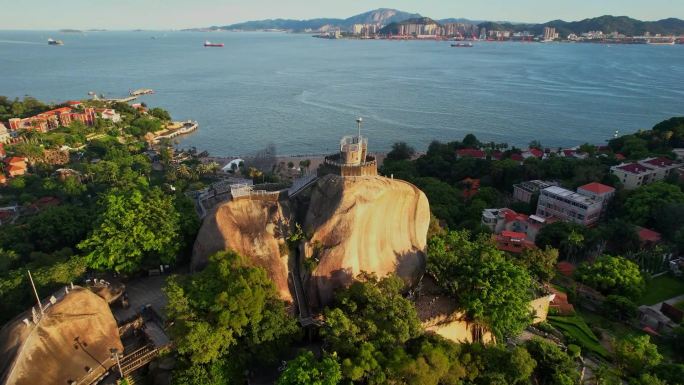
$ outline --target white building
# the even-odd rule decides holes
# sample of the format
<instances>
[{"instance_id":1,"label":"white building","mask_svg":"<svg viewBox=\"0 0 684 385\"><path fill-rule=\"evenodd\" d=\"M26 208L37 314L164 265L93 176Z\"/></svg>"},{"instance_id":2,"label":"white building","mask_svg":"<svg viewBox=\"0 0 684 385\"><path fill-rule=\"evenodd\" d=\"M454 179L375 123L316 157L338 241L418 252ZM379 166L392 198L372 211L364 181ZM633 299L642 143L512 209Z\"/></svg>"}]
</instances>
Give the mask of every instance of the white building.
<instances>
[{"instance_id":1,"label":"white building","mask_svg":"<svg viewBox=\"0 0 684 385\"><path fill-rule=\"evenodd\" d=\"M539 180L532 180L513 185L513 195L514 199L518 201L527 203L531 203L532 199L535 194L539 193L539 191L551 186L556 185L551 182L547 182Z\"/></svg>"},{"instance_id":2,"label":"white building","mask_svg":"<svg viewBox=\"0 0 684 385\"><path fill-rule=\"evenodd\" d=\"M598 222L609 201L615 193L615 188L597 183L592 183L578 188L578 192L574 192L558 186L553 186L543 189L540 194L536 212L536 215L543 218L549 218L554 217L564 221L577 223L586 226L590 226Z\"/></svg>"},{"instance_id":3,"label":"white building","mask_svg":"<svg viewBox=\"0 0 684 385\"><path fill-rule=\"evenodd\" d=\"M6 126L2 123L0 121L0 143L8 143L11 137L10 133Z\"/></svg>"},{"instance_id":4,"label":"white building","mask_svg":"<svg viewBox=\"0 0 684 385\"><path fill-rule=\"evenodd\" d=\"M682 165L668 158L661 157L649 158L636 162L628 163L623 163L619 165L611 167L611 173L616 176L627 190L635 189L644 185L663 180L681 166Z\"/></svg>"}]
</instances>

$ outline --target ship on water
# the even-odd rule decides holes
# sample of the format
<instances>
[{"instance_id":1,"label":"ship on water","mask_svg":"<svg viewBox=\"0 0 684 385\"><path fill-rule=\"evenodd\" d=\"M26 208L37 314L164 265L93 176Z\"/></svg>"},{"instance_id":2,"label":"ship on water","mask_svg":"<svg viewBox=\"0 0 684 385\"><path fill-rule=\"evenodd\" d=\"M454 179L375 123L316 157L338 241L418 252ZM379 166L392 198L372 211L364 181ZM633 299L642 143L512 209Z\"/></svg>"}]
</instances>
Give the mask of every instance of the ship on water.
<instances>
[{"instance_id":1,"label":"ship on water","mask_svg":"<svg viewBox=\"0 0 684 385\"><path fill-rule=\"evenodd\" d=\"M451 47L462 48L470 48L474 47L473 43L469 42L457 42L459 43L455 43L451 44Z\"/></svg>"},{"instance_id":2,"label":"ship on water","mask_svg":"<svg viewBox=\"0 0 684 385\"><path fill-rule=\"evenodd\" d=\"M205 41L204 43L204 47L224 47L224 43L213 43L209 41Z\"/></svg>"},{"instance_id":3,"label":"ship on water","mask_svg":"<svg viewBox=\"0 0 684 385\"><path fill-rule=\"evenodd\" d=\"M57 40L50 38L48 40L48 45L60 45L58 46L64 45L64 42L61 40Z\"/></svg>"},{"instance_id":4,"label":"ship on water","mask_svg":"<svg viewBox=\"0 0 684 385\"><path fill-rule=\"evenodd\" d=\"M656 45L661 46L659 45L664 45L668 46L675 45L675 39L673 38L671 39L664 39L666 40L661 39L655 40L657 39L650 39L646 41L647 46L648 45Z\"/></svg>"}]
</instances>

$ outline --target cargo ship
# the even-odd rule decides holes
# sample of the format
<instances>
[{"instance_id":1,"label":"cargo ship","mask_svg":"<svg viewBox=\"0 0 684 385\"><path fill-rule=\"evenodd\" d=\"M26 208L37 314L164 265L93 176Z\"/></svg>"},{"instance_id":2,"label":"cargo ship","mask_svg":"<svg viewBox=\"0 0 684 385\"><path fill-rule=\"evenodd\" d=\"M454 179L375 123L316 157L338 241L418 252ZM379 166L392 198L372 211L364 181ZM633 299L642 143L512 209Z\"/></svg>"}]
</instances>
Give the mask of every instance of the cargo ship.
<instances>
[{"instance_id":1,"label":"cargo ship","mask_svg":"<svg viewBox=\"0 0 684 385\"><path fill-rule=\"evenodd\" d=\"M646 41L647 46L648 45L675 45L675 39L650 39Z\"/></svg>"},{"instance_id":2,"label":"cargo ship","mask_svg":"<svg viewBox=\"0 0 684 385\"><path fill-rule=\"evenodd\" d=\"M461 42L457 43L451 44L451 47L464 48L472 48L474 45L472 43L468 42L466 43Z\"/></svg>"},{"instance_id":3,"label":"cargo ship","mask_svg":"<svg viewBox=\"0 0 684 385\"><path fill-rule=\"evenodd\" d=\"M48 45L64 45L64 42L61 40L55 40L51 38L49 38L48 41Z\"/></svg>"},{"instance_id":4,"label":"cargo ship","mask_svg":"<svg viewBox=\"0 0 684 385\"><path fill-rule=\"evenodd\" d=\"M222 43L213 43L209 41L205 41L204 43L204 47L224 47L224 44Z\"/></svg>"}]
</instances>

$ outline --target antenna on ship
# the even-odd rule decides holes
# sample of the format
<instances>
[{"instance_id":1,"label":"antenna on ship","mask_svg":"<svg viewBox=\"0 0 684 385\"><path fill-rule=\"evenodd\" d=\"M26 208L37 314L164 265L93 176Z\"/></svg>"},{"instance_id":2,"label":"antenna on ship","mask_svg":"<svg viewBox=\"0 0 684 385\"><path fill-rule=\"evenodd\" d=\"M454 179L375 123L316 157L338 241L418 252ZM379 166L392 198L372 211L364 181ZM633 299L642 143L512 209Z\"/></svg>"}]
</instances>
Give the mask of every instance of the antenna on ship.
<instances>
[{"instance_id":1,"label":"antenna on ship","mask_svg":"<svg viewBox=\"0 0 684 385\"><path fill-rule=\"evenodd\" d=\"M32 287L38 304L41 315L41 316L44 315L44 310L41 301L39 297L31 274L29 269L28 271L28 274L30 281Z\"/></svg>"}]
</instances>

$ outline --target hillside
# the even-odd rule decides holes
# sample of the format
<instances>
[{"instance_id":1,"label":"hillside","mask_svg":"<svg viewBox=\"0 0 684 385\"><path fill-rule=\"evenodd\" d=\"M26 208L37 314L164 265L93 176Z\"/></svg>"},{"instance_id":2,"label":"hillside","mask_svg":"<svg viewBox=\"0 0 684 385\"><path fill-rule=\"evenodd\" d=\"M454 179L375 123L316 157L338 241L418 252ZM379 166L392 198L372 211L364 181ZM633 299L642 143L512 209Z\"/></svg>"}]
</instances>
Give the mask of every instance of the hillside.
<instances>
[{"instance_id":1,"label":"hillside","mask_svg":"<svg viewBox=\"0 0 684 385\"><path fill-rule=\"evenodd\" d=\"M384 25L412 18L420 17L421 15L404 12L394 9L381 8L350 17L346 19L328 18L321 18L305 20L285 19L272 19L255 21L251 21L213 28L224 30L260 30L275 29L293 31L318 30L326 26L334 28L339 28L344 30L349 29L355 24L379 24Z\"/></svg>"},{"instance_id":2,"label":"hillside","mask_svg":"<svg viewBox=\"0 0 684 385\"><path fill-rule=\"evenodd\" d=\"M379 33L384 35L391 34L397 34L401 25L415 24L420 25L428 25L432 24L437 25L441 25L436 21L427 17L421 17L417 18L413 18L405 20L399 22L395 22L388 25L381 29Z\"/></svg>"},{"instance_id":3,"label":"hillside","mask_svg":"<svg viewBox=\"0 0 684 385\"><path fill-rule=\"evenodd\" d=\"M541 34L546 26L556 28L560 35L564 37L572 33L577 34L590 31L602 31L606 34L616 32L630 36L635 36L642 35L648 32L652 34L661 34L668 35L672 34L679 35L684 34L684 20L673 18L665 19L657 21L642 21L624 16L614 16L607 15L599 17L570 22L559 20L555 20L540 24L522 24L504 23L486 22L479 24L479 28L485 28L488 30L508 30L518 32L527 31L537 34Z\"/></svg>"}]
</instances>

